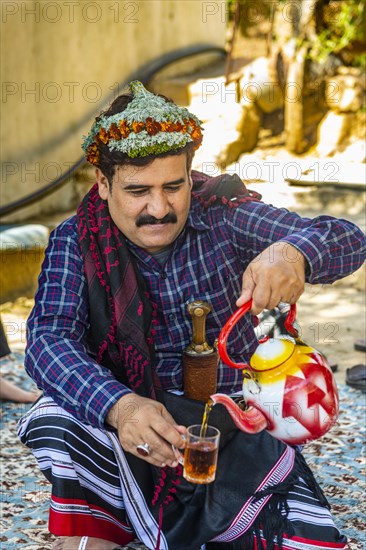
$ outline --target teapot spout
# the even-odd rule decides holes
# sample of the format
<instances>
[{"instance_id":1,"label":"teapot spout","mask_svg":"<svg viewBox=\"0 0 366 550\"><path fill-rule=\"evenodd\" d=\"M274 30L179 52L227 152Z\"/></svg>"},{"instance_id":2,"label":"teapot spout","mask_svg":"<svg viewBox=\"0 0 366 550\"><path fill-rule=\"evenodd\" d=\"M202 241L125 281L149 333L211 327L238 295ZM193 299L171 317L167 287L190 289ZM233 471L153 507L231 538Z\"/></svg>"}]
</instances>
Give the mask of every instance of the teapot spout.
<instances>
[{"instance_id":1,"label":"teapot spout","mask_svg":"<svg viewBox=\"0 0 366 550\"><path fill-rule=\"evenodd\" d=\"M268 427L268 423L266 418L261 411L252 406L248 407L246 410L242 410L230 397L224 394L219 393L209 396L214 405L219 403L226 407L227 410L236 426L243 432L254 434L260 432Z\"/></svg>"}]
</instances>

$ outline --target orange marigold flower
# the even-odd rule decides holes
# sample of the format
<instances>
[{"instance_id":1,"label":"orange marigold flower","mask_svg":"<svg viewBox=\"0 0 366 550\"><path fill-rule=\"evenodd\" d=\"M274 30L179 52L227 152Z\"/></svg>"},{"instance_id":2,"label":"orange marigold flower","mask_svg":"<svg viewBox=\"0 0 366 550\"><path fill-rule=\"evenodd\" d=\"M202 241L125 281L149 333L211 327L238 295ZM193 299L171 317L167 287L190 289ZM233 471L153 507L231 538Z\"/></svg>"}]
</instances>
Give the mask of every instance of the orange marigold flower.
<instances>
[{"instance_id":1,"label":"orange marigold flower","mask_svg":"<svg viewBox=\"0 0 366 550\"><path fill-rule=\"evenodd\" d=\"M181 131L182 131L183 134L187 133L188 131L189 133L189 129L190 123L188 119L184 119L184 124Z\"/></svg>"},{"instance_id":2,"label":"orange marigold flower","mask_svg":"<svg viewBox=\"0 0 366 550\"><path fill-rule=\"evenodd\" d=\"M176 131L174 129L174 123L170 121L166 123L166 130L164 131L168 132L172 132Z\"/></svg>"},{"instance_id":3,"label":"orange marigold flower","mask_svg":"<svg viewBox=\"0 0 366 550\"><path fill-rule=\"evenodd\" d=\"M94 166L98 166L99 160L99 156L91 156L87 158L88 162L94 165Z\"/></svg>"},{"instance_id":4,"label":"orange marigold flower","mask_svg":"<svg viewBox=\"0 0 366 550\"><path fill-rule=\"evenodd\" d=\"M99 159L99 152L96 144L94 143L88 147L88 148L86 157L87 161L94 165L98 165Z\"/></svg>"},{"instance_id":5,"label":"orange marigold flower","mask_svg":"<svg viewBox=\"0 0 366 550\"><path fill-rule=\"evenodd\" d=\"M202 133L200 128L196 126L191 133L191 136L194 141L201 139L202 139Z\"/></svg>"},{"instance_id":6,"label":"orange marigold flower","mask_svg":"<svg viewBox=\"0 0 366 550\"><path fill-rule=\"evenodd\" d=\"M94 155L98 153L98 148L96 143L92 143L88 148L87 152L90 154Z\"/></svg>"},{"instance_id":7,"label":"orange marigold flower","mask_svg":"<svg viewBox=\"0 0 366 550\"><path fill-rule=\"evenodd\" d=\"M130 132L130 129L125 120L121 120L119 123L119 128L121 135L123 138L127 138Z\"/></svg>"},{"instance_id":8,"label":"orange marigold flower","mask_svg":"<svg viewBox=\"0 0 366 550\"><path fill-rule=\"evenodd\" d=\"M174 131L177 132L182 132L182 130L184 127L181 122L176 122L174 125Z\"/></svg>"},{"instance_id":9,"label":"orange marigold flower","mask_svg":"<svg viewBox=\"0 0 366 550\"><path fill-rule=\"evenodd\" d=\"M108 133L110 138L116 140L120 140L121 138L121 133L119 129L115 123L113 123L109 129Z\"/></svg>"},{"instance_id":10,"label":"orange marigold flower","mask_svg":"<svg viewBox=\"0 0 366 550\"><path fill-rule=\"evenodd\" d=\"M103 128L102 127L99 131L99 137L101 141L105 144L107 144L109 140L108 132Z\"/></svg>"},{"instance_id":11,"label":"orange marigold flower","mask_svg":"<svg viewBox=\"0 0 366 550\"><path fill-rule=\"evenodd\" d=\"M144 128L144 123L142 122L132 122L132 129L134 133L138 133L142 131Z\"/></svg>"},{"instance_id":12,"label":"orange marigold flower","mask_svg":"<svg viewBox=\"0 0 366 550\"><path fill-rule=\"evenodd\" d=\"M192 136L194 147L194 149L198 149L200 146L203 140L203 136L201 131L199 135Z\"/></svg>"},{"instance_id":13,"label":"orange marigold flower","mask_svg":"<svg viewBox=\"0 0 366 550\"><path fill-rule=\"evenodd\" d=\"M161 126L159 122L155 121L150 117L149 116L146 120L146 131L147 131L149 135L156 135L161 130Z\"/></svg>"}]
</instances>

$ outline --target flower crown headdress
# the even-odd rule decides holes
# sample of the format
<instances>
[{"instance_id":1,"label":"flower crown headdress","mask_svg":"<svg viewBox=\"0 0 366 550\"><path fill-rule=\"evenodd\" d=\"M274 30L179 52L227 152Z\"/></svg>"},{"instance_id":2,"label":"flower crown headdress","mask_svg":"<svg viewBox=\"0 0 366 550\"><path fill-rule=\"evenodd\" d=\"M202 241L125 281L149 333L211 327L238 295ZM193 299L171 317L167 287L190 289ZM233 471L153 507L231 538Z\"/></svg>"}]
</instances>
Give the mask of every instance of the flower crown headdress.
<instances>
[{"instance_id":1,"label":"flower crown headdress","mask_svg":"<svg viewBox=\"0 0 366 550\"><path fill-rule=\"evenodd\" d=\"M195 150L201 145L202 139L201 121L186 109L175 104L146 90L142 83L138 81L134 81L129 84L133 98L124 111L110 116L101 115L94 123L88 136L84 136L82 147L86 155L87 160L98 167L99 161L99 153L98 142L106 144L110 151L119 151L133 158L159 154L183 148L188 142L193 142Z\"/></svg>"}]
</instances>

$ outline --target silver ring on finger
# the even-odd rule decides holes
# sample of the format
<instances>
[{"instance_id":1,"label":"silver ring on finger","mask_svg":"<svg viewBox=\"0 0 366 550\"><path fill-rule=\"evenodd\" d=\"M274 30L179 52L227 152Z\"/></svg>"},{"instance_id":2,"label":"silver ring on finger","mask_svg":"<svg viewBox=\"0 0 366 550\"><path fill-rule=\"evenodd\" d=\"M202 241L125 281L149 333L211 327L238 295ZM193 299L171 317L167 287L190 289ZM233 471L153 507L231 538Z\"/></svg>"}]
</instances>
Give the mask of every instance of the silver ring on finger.
<instances>
[{"instance_id":1,"label":"silver ring on finger","mask_svg":"<svg viewBox=\"0 0 366 550\"><path fill-rule=\"evenodd\" d=\"M149 456L151 451L151 447L146 443L138 445L137 445L136 449L138 453L139 454L144 457L145 457Z\"/></svg>"}]
</instances>

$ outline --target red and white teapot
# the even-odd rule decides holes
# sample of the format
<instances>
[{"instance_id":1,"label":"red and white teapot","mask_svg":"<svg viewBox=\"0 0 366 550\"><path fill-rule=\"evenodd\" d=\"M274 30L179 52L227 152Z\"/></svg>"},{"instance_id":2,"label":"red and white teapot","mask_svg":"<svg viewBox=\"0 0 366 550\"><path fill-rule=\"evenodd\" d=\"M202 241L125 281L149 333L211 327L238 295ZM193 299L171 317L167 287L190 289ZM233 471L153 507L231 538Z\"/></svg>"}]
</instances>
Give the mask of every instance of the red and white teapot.
<instances>
[{"instance_id":1,"label":"red and white teapot","mask_svg":"<svg viewBox=\"0 0 366 550\"><path fill-rule=\"evenodd\" d=\"M334 425L338 416L338 393L333 374L324 356L313 348L306 345L298 336L298 332L294 325L296 314L296 305L292 305L285 321L285 326L290 337L271 338L267 337L259 340L259 344L248 364L234 363L228 355L226 347L229 335L234 325L251 309L252 301L250 300L236 311L227 322L219 335L218 344L219 355L225 364L233 368L243 369L243 396L247 407L243 410L227 395L218 393L211 396L213 403L221 403L226 407L238 428L245 432L256 433L266 428L272 436L291 445L300 445L323 436Z\"/></svg>"}]
</instances>

